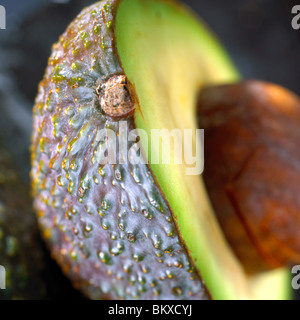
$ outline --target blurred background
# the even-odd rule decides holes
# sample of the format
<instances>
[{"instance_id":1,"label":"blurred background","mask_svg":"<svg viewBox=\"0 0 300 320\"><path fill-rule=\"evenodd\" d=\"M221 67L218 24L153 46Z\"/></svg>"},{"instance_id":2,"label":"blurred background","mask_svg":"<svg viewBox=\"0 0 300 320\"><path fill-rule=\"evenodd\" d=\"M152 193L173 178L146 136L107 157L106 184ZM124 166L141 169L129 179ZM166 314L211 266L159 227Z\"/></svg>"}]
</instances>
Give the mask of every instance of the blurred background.
<instances>
[{"instance_id":1,"label":"blurred background","mask_svg":"<svg viewBox=\"0 0 300 320\"><path fill-rule=\"evenodd\" d=\"M32 108L37 90L38 83L42 79L52 45L74 17L79 13L81 9L96 1L90 0L1 0L0 4L5 6L7 13L7 30L0 30L0 138L15 159L16 165L21 172L25 181L29 182L30 159L29 151L31 128ZM291 12L292 7L299 1L275 0L184 0L183 2L193 8L207 23L227 49L234 62L244 78L253 78L265 80L280 84L300 94L300 32L292 29L291 22L293 16Z\"/></svg>"}]
</instances>

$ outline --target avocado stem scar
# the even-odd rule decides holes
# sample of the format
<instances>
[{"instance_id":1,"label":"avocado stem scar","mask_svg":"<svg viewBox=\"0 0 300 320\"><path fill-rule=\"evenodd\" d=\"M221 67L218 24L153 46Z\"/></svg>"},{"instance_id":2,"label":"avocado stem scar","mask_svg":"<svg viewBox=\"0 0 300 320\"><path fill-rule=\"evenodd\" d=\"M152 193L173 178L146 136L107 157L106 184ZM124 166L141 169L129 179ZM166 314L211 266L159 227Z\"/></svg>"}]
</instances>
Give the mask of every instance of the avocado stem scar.
<instances>
[{"instance_id":1,"label":"avocado stem scar","mask_svg":"<svg viewBox=\"0 0 300 320\"><path fill-rule=\"evenodd\" d=\"M96 90L97 95L98 93L100 105L104 113L112 117L124 117L129 115L135 108L135 104L130 93L129 85L127 79L126 75L115 75L107 80L104 84L99 85Z\"/></svg>"}]
</instances>

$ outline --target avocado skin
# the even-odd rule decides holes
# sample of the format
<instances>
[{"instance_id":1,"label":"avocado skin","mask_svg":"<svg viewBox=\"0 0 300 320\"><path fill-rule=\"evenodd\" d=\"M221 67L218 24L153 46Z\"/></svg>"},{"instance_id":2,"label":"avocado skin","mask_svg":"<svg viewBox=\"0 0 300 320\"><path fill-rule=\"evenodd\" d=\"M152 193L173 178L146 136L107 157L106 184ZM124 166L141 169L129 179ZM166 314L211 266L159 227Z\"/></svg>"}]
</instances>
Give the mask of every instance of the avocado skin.
<instances>
[{"instance_id":1,"label":"avocado skin","mask_svg":"<svg viewBox=\"0 0 300 320\"><path fill-rule=\"evenodd\" d=\"M34 120L32 142L32 168L31 175L35 209L43 235L55 259L72 281L75 287L79 289L88 297L94 299L210 299L209 295L190 259L177 231L172 214L148 165L121 165L99 164L104 155L103 149L109 146L110 140L101 145L99 135L101 129L109 129L117 133L119 122L104 114L99 104L95 89L112 76L123 73L114 48L113 15L116 4L115 0L98 3L84 10L72 23L54 46L44 78L40 85L34 108ZM134 116L126 118L128 132L135 128Z\"/></svg>"}]
</instances>

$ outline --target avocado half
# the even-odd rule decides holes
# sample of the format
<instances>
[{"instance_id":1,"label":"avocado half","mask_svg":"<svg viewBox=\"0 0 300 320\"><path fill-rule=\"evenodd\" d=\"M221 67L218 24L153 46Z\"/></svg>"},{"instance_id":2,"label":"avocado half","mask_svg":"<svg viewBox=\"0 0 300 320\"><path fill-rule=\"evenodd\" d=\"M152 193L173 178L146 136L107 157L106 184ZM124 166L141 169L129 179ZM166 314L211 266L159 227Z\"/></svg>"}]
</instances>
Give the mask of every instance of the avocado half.
<instances>
[{"instance_id":1,"label":"avocado half","mask_svg":"<svg viewBox=\"0 0 300 320\"><path fill-rule=\"evenodd\" d=\"M217 223L200 175L187 175L189 167L184 164L151 164L151 159L161 157L151 147L151 130L155 129L182 130L191 129L195 136L197 97L203 85L234 82L240 78L226 54L210 32L188 9L173 1L141 0L101 1L84 10L70 25L54 46L35 104L32 143L32 186L35 206L41 229L54 257L77 288L93 299L282 299L289 298L288 275L285 269L249 278L229 247ZM121 122L126 125L122 129L131 135L128 149L139 147L148 155L149 163L105 163L110 150L116 145L121 145ZM171 143L170 154L172 160L176 151ZM144 130L148 135L139 133L135 128ZM162 149L167 147L162 136ZM196 136L191 147L195 150ZM121 158L119 149L116 158Z\"/></svg>"}]
</instances>

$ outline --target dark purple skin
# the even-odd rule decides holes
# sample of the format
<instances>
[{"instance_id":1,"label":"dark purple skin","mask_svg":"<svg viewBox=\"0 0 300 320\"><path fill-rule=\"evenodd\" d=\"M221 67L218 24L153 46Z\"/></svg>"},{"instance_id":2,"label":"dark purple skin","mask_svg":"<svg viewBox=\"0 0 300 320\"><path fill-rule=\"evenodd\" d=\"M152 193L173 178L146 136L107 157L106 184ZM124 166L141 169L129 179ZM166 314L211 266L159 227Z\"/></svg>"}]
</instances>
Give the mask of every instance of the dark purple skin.
<instances>
[{"instance_id":1,"label":"dark purple skin","mask_svg":"<svg viewBox=\"0 0 300 320\"><path fill-rule=\"evenodd\" d=\"M72 281L75 286L91 299L209 299L209 295L190 259L177 230L171 211L148 165L116 164L99 165L110 142L106 140L101 145L99 131L106 128L118 132L119 120L108 115L101 109L97 89L113 76L123 74L114 46L113 19L116 1L99 2L84 10L72 23L54 46L44 78L39 87L39 91L34 109L34 120L32 142L32 169L31 174L35 208L43 235L51 249L52 255ZM121 118L127 122L127 131L135 128L134 115Z\"/></svg>"}]
</instances>

